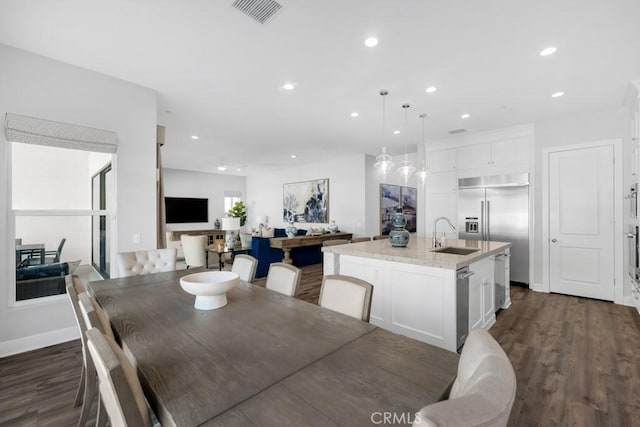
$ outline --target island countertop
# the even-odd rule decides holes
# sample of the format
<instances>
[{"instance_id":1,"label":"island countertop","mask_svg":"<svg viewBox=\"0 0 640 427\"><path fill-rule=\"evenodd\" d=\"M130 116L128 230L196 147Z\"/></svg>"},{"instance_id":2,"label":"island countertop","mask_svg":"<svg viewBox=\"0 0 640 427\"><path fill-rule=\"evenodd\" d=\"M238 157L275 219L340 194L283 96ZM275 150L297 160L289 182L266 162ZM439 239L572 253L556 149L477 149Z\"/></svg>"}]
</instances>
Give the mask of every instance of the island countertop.
<instances>
[{"instance_id":1,"label":"island countertop","mask_svg":"<svg viewBox=\"0 0 640 427\"><path fill-rule=\"evenodd\" d=\"M392 247L387 239L377 240L341 245L323 247L322 252L376 259L455 270L473 263L487 257L501 252L510 247L511 243L506 242L448 239L444 247L452 247L474 249L479 249L468 255L461 255L433 252L431 238L419 237L412 236L407 247L403 248Z\"/></svg>"}]
</instances>

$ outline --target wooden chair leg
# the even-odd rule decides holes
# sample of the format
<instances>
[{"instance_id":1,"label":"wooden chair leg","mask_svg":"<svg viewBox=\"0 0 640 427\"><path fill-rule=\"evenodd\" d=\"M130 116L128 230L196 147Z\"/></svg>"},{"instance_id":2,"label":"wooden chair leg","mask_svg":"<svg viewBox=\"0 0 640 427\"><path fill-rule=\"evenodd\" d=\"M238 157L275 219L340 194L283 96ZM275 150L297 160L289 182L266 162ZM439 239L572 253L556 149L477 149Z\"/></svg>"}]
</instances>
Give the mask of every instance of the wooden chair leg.
<instances>
[{"instance_id":1,"label":"wooden chair leg","mask_svg":"<svg viewBox=\"0 0 640 427\"><path fill-rule=\"evenodd\" d=\"M94 368L91 365L90 369L88 366L85 377L85 381L84 394L80 418L78 423L78 427L85 427L88 417L90 413L94 398L97 386L97 376Z\"/></svg>"},{"instance_id":2,"label":"wooden chair leg","mask_svg":"<svg viewBox=\"0 0 640 427\"><path fill-rule=\"evenodd\" d=\"M80 405L83 401L83 394L85 385L85 381L86 369L83 362L80 380L74 401L73 406L74 407L80 406Z\"/></svg>"},{"instance_id":3,"label":"wooden chair leg","mask_svg":"<svg viewBox=\"0 0 640 427\"><path fill-rule=\"evenodd\" d=\"M105 427L108 418L108 414L107 414L105 409L104 409L101 397L99 395L98 400L98 406L96 420L96 427Z\"/></svg>"}]
</instances>

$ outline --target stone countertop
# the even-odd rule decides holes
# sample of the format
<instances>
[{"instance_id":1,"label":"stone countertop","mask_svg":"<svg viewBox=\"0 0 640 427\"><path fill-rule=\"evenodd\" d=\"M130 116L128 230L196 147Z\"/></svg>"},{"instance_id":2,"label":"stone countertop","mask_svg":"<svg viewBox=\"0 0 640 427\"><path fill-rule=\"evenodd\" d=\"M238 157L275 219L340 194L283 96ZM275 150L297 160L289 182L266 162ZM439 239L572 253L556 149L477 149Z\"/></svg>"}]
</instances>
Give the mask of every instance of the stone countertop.
<instances>
[{"instance_id":1,"label":"stone countertop","mask_svg":"<svg viewBox=\"0 0 640 427\"><path fill-rule=\"evenodd\" d=\"M322 252L376 259L455 270L487 257L501 252L510 247L511 243L505 242L447 239L445 247L454 247L476 249L479 250L468 255L460 255L432 252L432 239L428 238L412 236L407 247L403 248L392 247L388 239L379 240L332 246L322 248Z\"/></svg>"}]
</instances>

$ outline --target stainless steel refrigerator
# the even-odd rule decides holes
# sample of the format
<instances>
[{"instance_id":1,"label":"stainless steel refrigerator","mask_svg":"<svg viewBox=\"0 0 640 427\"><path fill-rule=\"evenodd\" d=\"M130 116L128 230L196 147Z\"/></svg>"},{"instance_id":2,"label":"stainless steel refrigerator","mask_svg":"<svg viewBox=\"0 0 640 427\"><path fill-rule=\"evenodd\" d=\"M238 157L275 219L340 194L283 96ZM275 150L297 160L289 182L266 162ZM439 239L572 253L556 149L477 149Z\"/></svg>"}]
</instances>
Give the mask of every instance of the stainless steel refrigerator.
<instances>
[{"instance_id":1,"label":"stainless steel refrigerator","mask_svg":"<svg viewBox=\"0 0 640 427\"><path fill-rule=\"evenodd\" d=\"M459 238L469 240L478 240L511 242L510 273L510 281L529 285L529 221L528 217L529 187L529 173L516 174L491 176L459 179L458 206L458 224Z\"/></svg>"}]
</instances>

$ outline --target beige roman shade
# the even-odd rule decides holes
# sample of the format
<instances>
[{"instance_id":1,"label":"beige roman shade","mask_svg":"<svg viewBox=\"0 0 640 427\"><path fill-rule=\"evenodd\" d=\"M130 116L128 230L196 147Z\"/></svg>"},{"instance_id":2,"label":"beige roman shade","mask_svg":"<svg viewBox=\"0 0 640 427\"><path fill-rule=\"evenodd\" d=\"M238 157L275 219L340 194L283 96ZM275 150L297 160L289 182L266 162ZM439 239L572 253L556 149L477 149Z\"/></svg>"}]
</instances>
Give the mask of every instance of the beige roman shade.
<instances>
[{"instance_id":1,"label":"beige roman shade","mask_svg":"<svg viewBox=\"0 0 640 427\"><path fill-rule=\"evenodd\" d=\"M14 114L7 113L5 119L5 133L7 141L89 151L109 153L115 153L117 146L117 134L112 131L98 129Z\"/></svg>"}]
</instances>

